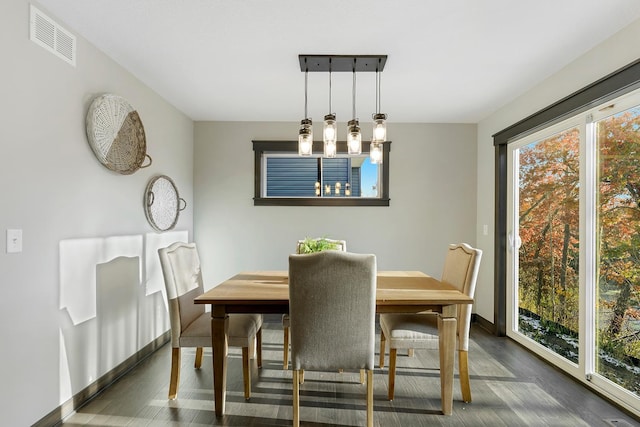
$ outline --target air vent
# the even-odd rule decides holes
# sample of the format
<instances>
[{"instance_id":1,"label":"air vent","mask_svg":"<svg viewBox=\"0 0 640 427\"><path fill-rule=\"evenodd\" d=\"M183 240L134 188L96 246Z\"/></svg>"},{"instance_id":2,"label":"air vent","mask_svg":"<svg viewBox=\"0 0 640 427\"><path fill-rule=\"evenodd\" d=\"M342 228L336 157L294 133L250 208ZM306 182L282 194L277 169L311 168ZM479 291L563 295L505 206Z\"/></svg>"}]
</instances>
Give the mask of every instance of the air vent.
<instances>
[{"instance_id":1,"label":"air vent","mask_svg":"<svg viewBox=\"0 0 640 427\"><path fill-rule=\"evenodd\" d=\"M75 67L76 63L76 37L54 21L34 6L30 4L30 39L34 42L65 61Z\"/></svg>"},{"instance_id":2,"label":"air vent","mask_svg":"<svg viewBox=\"0 0 640 427\"><path fill-rule=\"evenodd\" d=\"M621 427L634 427L630 423L622 419L605 419L604 422L612 426Z\"/></svg>"}]
</instances>

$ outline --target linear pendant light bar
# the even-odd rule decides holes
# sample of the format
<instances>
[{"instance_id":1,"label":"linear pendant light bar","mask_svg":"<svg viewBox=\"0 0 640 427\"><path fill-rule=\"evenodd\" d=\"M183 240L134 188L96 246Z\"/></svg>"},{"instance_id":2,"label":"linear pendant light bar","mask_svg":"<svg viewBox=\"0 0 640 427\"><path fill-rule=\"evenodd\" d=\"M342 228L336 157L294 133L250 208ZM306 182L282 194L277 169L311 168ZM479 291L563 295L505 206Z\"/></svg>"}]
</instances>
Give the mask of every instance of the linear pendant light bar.
<instances>
[{"instance_id":1,"label":"linear pendant light bar","mask_svg":"<svg viewBox=\"0 0 640 427\"><path fill-rule=\"evenodd\" d=\"M307 55L301 54L299 57L300 67L301 71L318 72L353 72L355 63L355 72L370 72L383 71L387 59L387 55Z\"/></svg>"}]
</instances>

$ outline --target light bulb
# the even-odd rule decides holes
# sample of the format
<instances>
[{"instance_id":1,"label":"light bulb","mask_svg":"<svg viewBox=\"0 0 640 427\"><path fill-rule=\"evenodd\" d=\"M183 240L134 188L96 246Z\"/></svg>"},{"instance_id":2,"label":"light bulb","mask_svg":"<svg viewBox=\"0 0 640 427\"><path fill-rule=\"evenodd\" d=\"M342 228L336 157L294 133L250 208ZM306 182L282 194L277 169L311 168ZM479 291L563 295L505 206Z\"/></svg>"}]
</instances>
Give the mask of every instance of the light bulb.
<instances>
[{"instance_id":1,"label":"light bulb","mask_svg":"<svg viewBox=\"0 0 640 427\"><path fill-rule=\"evenodd\" d=\"M336 144L335 142L325 142L324 147L324 157L328 158L332 158L336 157L337 153L337 149Z\"/></svg>"},{"instance_id":2,"label":"light bulb","mask_svg":"<svg viewBox=\"0 0 640 427\"><path fill-rule=\"evenodd\" d=\"M387 117L386 114L382 114L378 113L373 115L373 141L378 142L382 142L386 141L386 125L385 121Z\"/></svg>"},{"instance_id":3,"label":"light bulb","mask_svg":"<svg viewBox=\"0 0 640 427\"><path fill-rule=\"evenodd\" d=\"M347 137L348 155L357 155L361 154L361 135L360 130L357 119L354 119L348 122L349 132Z\"/></svg>"},{"instance_id":4,"label":"light bulb","mask_svg":"<svg viewBox=\"0 0 640 427\"><path fill-rule=\"evenodd\" d=\"M329 114L324 116L324 127L323 140L326 144L326 142L336 142L337 134L336 126L337 126L336 122L336 118L334 114Z\"/></svg>"},{"instance_id":5,"label":"light bulb","mask_svg":"<svg viewBox=\"0 0 640 427\"><path fill-rule=\"evenodd\" d=\"M313 148L313 142L312 121L309 119L303 119L301 122L301 126L299 131L298 148L298 154L301 156L311 156Z\"/></svg>"},{"instance_id":6,"label":"light bulb","mask_svg":"<svg viewBox=\"0 0 640 427\"><path fill-rule=\"evenodd\" d=\"M382 163L383 152L382 151L382 144L378 142L374 141L372 141L370 147L370 160L371 164L378 164Z\"/></svg>"}]
</instances>

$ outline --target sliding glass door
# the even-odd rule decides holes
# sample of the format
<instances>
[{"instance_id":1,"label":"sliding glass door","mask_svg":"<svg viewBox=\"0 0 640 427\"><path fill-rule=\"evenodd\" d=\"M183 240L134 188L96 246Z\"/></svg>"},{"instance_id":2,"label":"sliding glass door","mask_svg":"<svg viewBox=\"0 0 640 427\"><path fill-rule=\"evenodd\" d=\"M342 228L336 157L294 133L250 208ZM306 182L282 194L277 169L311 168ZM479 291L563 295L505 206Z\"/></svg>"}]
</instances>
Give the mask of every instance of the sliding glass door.
<instances>
[{"instance_id":1,"label":"sliding glass door","mask_svg":"<svg viewBox=\"0 0 640 427\"><path fill-rule=\"evenodd\" d=\"M511 143L508 149L508 193L507 334L566 371L640 412L640 97L637 93L584 113Z\"/></svg>"}]
</instances>

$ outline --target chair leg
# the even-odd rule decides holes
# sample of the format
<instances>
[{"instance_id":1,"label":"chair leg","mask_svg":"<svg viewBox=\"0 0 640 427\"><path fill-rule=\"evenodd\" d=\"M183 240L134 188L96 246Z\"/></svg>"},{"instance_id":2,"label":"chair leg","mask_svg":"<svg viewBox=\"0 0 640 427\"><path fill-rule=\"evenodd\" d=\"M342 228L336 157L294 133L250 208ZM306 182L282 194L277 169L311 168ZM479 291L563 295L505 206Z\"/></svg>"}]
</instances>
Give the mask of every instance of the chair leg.
<instances>
[{"instance_id":1,"label":"chair leg","mask_svg":"<svg viewBox=\"0 0 640 427\"><path fill-rule=\"evenodd\" d=\"M257 342L256 346L257 360L257 364L258 368L262 368L262 330L261 328L257 331L256 336L256 342Z\"/></svg>"},{"instance_id":2,"label":"chair leg","mask_svg":"<svg viewBox=\"0 0 640 427\"><path fill-rule=\"evenodd\" d=\"M396 370L397 348L391 348L390 351L389 375L389 381L388 400L393 400L394 398L395 378Z\"/></svg>"},{"instance_id":3,"label":"chair leg","mask_svg":"<svg viewBox=\"0 0 640 427\"><path fill-rule=\"evenodd\" d=\"M195 369L200 369L201 367L203 355L203 348L201 347L197 347L196 350L195 363L194 365Z\"/></svg>"},{"instance_id":4,"label":"chair leg","mask_svg":"<svg viewBox=\"0 0 640 427\"><path fill-rule=\"evenodd\" d=\"M299 412L299 384L300 380L299 375L299 371L294 369L293 374L293 427L299 427L300 423Z\"/></svg>"},{"instance_id":5,"label":"chair leg","mask_svg":"<svg viewBox=\"0 0 640 427\"><path fill-rule=\"evenodd\" d=\"M380 341L380 352L379 367L382 368L384 367L385 351L386 338L383 332L381 330Z\"/></svg>"},{"instance_id":6,"label":"chair leg","mask_svg":"<svg viewBox=\"0 0 640 427\"><path fill-rule=\"evenodd\" d=\"M374 402L373 395L373 369L367 371L367 427L373 427L373 400Z\"/></svg>"},{"instance_id":7,"label":"chair leg","mask_svg":"<svg viewBox=\"0 0 640 427\"><path fill-rule=\"evenodd\" d=\"M468 364L468 351L460 350L458 351L459 367L459 375L463 401L468 403L472 401L471 394L469 373Z\"/></svg>"},{"instance_id":8,"label":"chair leg","mask_svg":"<svg viewBox=\"0 0 640 427\"><path fill-rule=\"evenodd\" d=\"M360 382L361 384L365 384L365 369L360 369Z\"/></svg>"},{"instance_id":9,"label":"chair leg","mask_svg":"<svg viewBox=\"0 0 640 427\"><path fill-rule=\"evenodd\" d=\"M180 374L180 360L181 350L178 346L178 348L173 347L172 350L171 371L170 376L170 381L168 397L170 400L176 399Z\"/></svg>"},{"instance_id":10,"label":"chair leg","mask_svg":"<svg viewBox=\"0 0 640 427\"><path fill-rule=\"evenodd\" d=\"M286 370L288 369L289 344L289 328L284 326L283 331L283 343L284 341L283 350L283 369Z\"/></svg>"},{"instance_id":11,"label":"chair leg","mask_svg":"<svg viewBox=\"0 0 640 427\"><path fill-rule=\"evenodd\" d=\"M407 353L408 357L414 357L414 350L415 349L411 348L407 350Z\"/></svg>"},{"instance_id":12,"label":"chair leg","mask_svg":"<svg viewBox=\"0 0 640 427\"><path fill-rule=\"evenodd\" d=\"M244 385L244 396L247 400L250 398L251 386L250 359L249 348L247 347L243 347L242 350L243 379Z\"/></svg>"}]
</instances>

